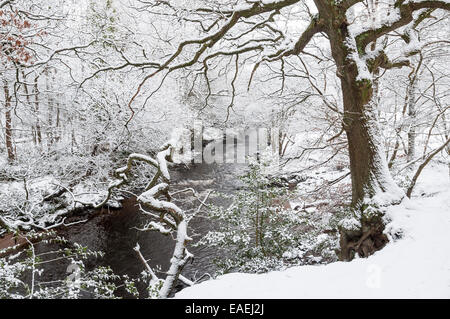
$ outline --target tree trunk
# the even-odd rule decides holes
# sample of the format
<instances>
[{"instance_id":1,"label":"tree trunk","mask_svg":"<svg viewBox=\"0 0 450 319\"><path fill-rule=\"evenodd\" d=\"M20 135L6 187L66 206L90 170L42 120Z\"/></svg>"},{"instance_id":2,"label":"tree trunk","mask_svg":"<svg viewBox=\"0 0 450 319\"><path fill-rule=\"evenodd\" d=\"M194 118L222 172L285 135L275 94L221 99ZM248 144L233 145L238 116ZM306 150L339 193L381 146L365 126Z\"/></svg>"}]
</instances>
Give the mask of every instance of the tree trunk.
<instances>
[{"instance_id":1,"label":"tree trunk","mask_svg":"<svg viewBox=\"0 0 450 319\"><path fill-rule=\"evenodd\" d=\"M385 246L388 241L387 236L383 233L385 228L382 211L380 207L401 202L404 194L393 180L388 169L383 144L379 139L380 133L374 103L364 103L368 97L358 92L370 92L370 83L365 87L361 88L360 84L355 83L350 86L343 84L345 119L344 127L347 135L352 183L352 205L358 216L359 229L348 229L344 227L340 227L340 251L339 256L341 260L351 260L356 252L362 257L366 257Z\"/></svg>"},{"instance_id":2,"label":"tree trunk","mask_svg":"<svg viewBox=\"0 0 450 319\"><path fill-rule=\"evenodd\" d=\"M338 32L329 32L333 57L336 63L342 88L344 112L343 125L347 136L352 184L352 205L355 207L369 199L382 206L397 203L403 198L404 194L392 179L388 167L383 143L380 139L380 132L377 115L376 104L372 102L373 90L371 81L367 79L358 79L358 68L352 57L353 52L345 45L348 32L345 24Z\"/></svg>"},{"instance_id":3,"label":"tree trunk","mask_svg":"<svg viewBox=\"0 0 450 319\"><path fill-rule=\"evenodd\" d=\"M40 122L39 115L40 117L39 110L39 94L38 81L38 77L35 77L34 82L34 96L35 100L34 104L35 108L36 124L35 123L36 129L37 141L40 146L42 143L42 135Z\"/></svg>"},{"instance_id":4,"label":"tree trunk","mask_svg":"<svg viewBox=\"0 0 450 319\"><path fill-rule=\"evenodd\" d=\"M58 143L59 143L60 139L61 139L62 131L60 127L61 126L60 121L61 112L60 109L60 96L57 97L59 98L56 104L57 109L56 112L56 125L55 138L55 142Z\"/></svg>"},{"instance_id":5,"label":"tree trunk","mask_svg":"<svg viewBox=\"0 0 450 319\"><path fill-rule=\"evenodd\" d=\"M413 77L408 86L407 94L408 96L408 121L409 125L408 134L408 144L407 161L408 163L413 161L415 157L416 133L416 114L415 99L416 81L416 77Z\"/></svg>"},{"instance_id":6,"label":"tree trunk","mask_svg":"<svg viewBox=\"0 0 450 319\"><path fill-rule=\"evenodd\" d=\"M372 100L373 96L372 80L361 77L354 56L358 54L352 46L348 44L349 34L345 18L340 25L329 29L328 34L330 41L332 54L337 66L337 75L340 79L343 97L343 106L344 110L343 125L347 137L352 185L352 209L358 217L358 227L350 229L345 226L340 226L340 244L339 259L344 260L351 260L356 252L362 257L366 257L383 247L388 240L383 232L385 227L381 207L400 202L405 197L404 193L394 182L388 168L384 146L381 140L376 105Z\"/></svg>"},{"instance_id":7,"label":"tree trunk","mask_svg":"<svg viewBox=\"0 0 450 319\"><path fill-rule=\"evenodd\" d=\"M51 148L54 143L54 128L53 124L54 108L54 103L53 92L51 91L50 80L48 74L48 70L46 70L46 79L47 101L48 105L47 116L47 146L49 153L51 149Z\"/></svg>"},{"instance_id":8,"label":"tree trunk","mask_svg":"<svg viewBox=\"0 0 450 319\"><path fill-rule=\"evenodd\" d=\"M23 84L24 91L26 98L28 106L32 111L33 108L33 103L31 102L31 98L30 93L28 89L28 86L26 76L24 71L22 69L22 74L24 85ZM37 145L37 129L35 124L31 124L31 130L32 138L34 145Z\"/></svg>"},{"instance_id":9,"label":"tree trunk","mask_svg":"<svg viewBox=\"0 0 450 319\"><path fill-rule=\"evenodd\" d=\"M8 88L6 81L4 84L5 106L5 141L7 152L7 156L9 161L13 161L15 160L15 156L12 138L13 137L12 130L11 104L12 96L10 96Z\"/></svg>"},{"instance_id":10,"label":"tree trunk","mask_svg":"<svg viewBox=\"0 0 450 319\"><path fill-rule=\"evenodd\" d=\"M350 160L350 166L352 182L352 202L353 206L361 204L367 199L376 200L378 204L382 206L397 203L402 199L403 193L397 186L393 180L388 169L383 142L379 139L380 135L380 131L375 108L371 103L364 104L364 99L354 92L361 89L355 83L352 88L347 88L343 90L345 115L344 122L344 127L348 141L348 148ZM361 90L371 90L368 87Z\"/></svg>"}]
</instances>

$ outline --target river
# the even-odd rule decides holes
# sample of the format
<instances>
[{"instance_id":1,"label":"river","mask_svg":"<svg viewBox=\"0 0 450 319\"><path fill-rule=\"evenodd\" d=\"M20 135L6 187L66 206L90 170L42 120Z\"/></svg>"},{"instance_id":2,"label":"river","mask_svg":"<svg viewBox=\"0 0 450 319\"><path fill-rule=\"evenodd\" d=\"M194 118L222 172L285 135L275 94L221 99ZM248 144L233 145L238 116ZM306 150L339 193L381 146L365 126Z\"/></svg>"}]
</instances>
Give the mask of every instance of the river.
<instances>
[{"instance_id":1,"label":"river","mask_svg":"<svg viewBox=\"0 0 450 319\"><path fill-rule=\"evenodd\" d=\"M136 229L142 227L148 219L140 210L137 205L135 197L129 197L123 201L123 208L115 210L105 210L84 223L62 229L58 232L69 241L78 243L87 247L91 250L97 250L105 253L103 258L92 262L91 266L99 265L111 267L116 275L127 275L134 279L144 270L144 266L139 260L133 248L138 242L145 258L149 259L149 264L155 269L167 270L175 242L172 238L153 231L142 232ZM245 172L246 164L214 164L192 164L188 168L180 166L171 171L172 182L171 187L172 192L190 187L196 190L203 199L209 192L232 193L241 187L237 177ZM212 261L217 255L217 249L202 246L196 247L191 246L187 249L194 255L193 261L185 266L182 274L189 279L198 278L206 273L214 274L215 267ZM189 233L193 239L192 245L203 235L213 227L211 221L203 217L194 217L189 224ZM183 202L177 204L189 213L200 204L188 193L184 193ZM65 271L65 264L54 265L47 269L55 278ZM238 142L233 145L224 147L224 153L229 154L239 147L243 147L243 143ZM225 204L223 199L210 196L207 202L219 205ZM124 291L119 290L119 296L128 297ZM145 297L145 287L140 286L140 291ZM177 290L183 288L178 285Z\"/></svg>"}]
</instances>

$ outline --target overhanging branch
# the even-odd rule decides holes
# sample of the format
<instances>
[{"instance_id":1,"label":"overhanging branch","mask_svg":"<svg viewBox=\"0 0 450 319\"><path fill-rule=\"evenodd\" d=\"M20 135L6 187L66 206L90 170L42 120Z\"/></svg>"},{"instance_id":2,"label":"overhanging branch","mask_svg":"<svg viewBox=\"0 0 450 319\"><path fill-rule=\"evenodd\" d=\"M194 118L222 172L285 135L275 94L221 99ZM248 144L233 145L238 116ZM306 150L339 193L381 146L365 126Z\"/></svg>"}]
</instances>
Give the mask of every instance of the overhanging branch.
<instances>
[{"instance_id":1,"label":"overhanging branch","mask_svg":"<svg viewBox=\"0 0 450 319\"><path fill-rule=\"evenodd\" d=\"M450 3L445 1L436 1L438 0L428 1L414 2L412 1L405 3L405 0L400 0L396 2L395 6L399 11L400 15L399 19L390 24L386 24L376 29L371 29L361 33L356 37L356 41L358 48L361 52L365 52L365 49L368 44L388 33L406 25L414 20L413 13L418 10L423 9L437 9L450 10ZM421 19L419 23L424 19L422 14L418 16L417 20Z\"/></svg>"},{"instance_id":2,"label":"overhanging branch","mask_svg":"<svg viewBox=\"0 0 450 319\"><path fill-rule=\"evenodd\" d=\"M210 34L200 38L186 40L180 43L174 53L169 56L156 70L149 74L142 80L133 96L131 98L128 104L128 108L132 111L132 115L125 125L126 127L134 115L132 104L140 92L145 83L150 79L164 70L168 70L169 73L179 69L190 67L199 61L201 57L207 50L211 48L221 40L227 40L223 37L243 18L249 18L266 13L278 11L284 8L300 2L300 0L283 0L267 3L257 2L232 10L220 10L221 15L227 16L227 21L216 31ZM174 65L174 61L183 53L185 48L190 45L199 45L200 47L196 50L191 59ZM214 9L200 9L193 10L196 12L217 13ZM302 51L302 46L295 47L293 51ZM259 45L254 48L260 50ZM218 20L224 20L221 16Z\"/></svg>"},{"instance_id":3,"label":"overhanging branch","mask_svg":"<svg viewBox=\"0 0 450 319\"><path fill-rule=\"evenodd\" d=\"M249 80L248 87L249 88L251 84L254 75L256 71L259 67L262 62L271 62L283 59L285 57L293 55L299 55L310 41L313 37L316 34L324 30L322 19L321 21L317 15L311 21L307 28L301 35L296 42L293 47L281 49L274 53L262 58L259 62L256 63L253 69Z\"/></svg>"},{"instance_id":4,"label":"overhanging branch","mask_svg":"<svg viewBox=\"0 0 450 319\"><path fill-rule=\"evenodd\" d=\"M7 0L0 3L0 8L2 8L7 5L12 3L14 0Z\"/></svg>"}]
</instances>

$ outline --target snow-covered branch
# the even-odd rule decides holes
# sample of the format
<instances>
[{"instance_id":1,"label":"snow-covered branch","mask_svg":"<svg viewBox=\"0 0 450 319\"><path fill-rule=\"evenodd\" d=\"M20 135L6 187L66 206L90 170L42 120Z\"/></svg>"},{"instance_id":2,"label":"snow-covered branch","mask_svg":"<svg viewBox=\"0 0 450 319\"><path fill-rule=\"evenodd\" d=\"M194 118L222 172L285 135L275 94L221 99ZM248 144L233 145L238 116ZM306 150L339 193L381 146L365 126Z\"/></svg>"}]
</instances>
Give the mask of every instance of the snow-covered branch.
<instances>
[{"instance_id":1,"label":"snow-covered branch","mask_svg":"<svg viewBox=\"0 0 450 319\"><path fill-rule=\"evenodd\" d=\"M398 0L395 5L398 15L397 17L374 29L369 29L357 35L356 40L359 50L364 51L367 45L386 34L410 23L414 21L413 13L418 10L423 9L437 9L450 10L450 2L446 1L440 1L436 0L432 1L420 1L414 2L412 1ZM421 15L416 19L422 19Z\"/></svg>"},{"instance_id":2,"label":"snow-covered branch","mask_svg":"<svg viewBox=\"0 0 450 319\"><path fill-rule=\"evenodd\" d=\"M227 48L227 50L219 49L218 51L208 54L202 59L201 57L218 43L222 40L233 46L232 40L238 40L254 30L259 29L264 25L279 35L275 39L251 40L253 41L276 42L283 37L278 30L276 30L268 24L279 11L284 8L300 2L297 0L281 0L279 1L256 1L243 5L239 5L230 10L220 9L220 15L213 24L217 26L226 18L224 23L213 32L209 32L204 36L192 39L188 39L180 42L174 52L167 57L164 61L160 63L160 67L144 77L128 104L129 109L133 110L131 105L139 94L142 88L147 81L162 71L166 70L169 73L173 71L190 67L197 63L203 64L206 76L207 67L207 61L214 57L222 55L237 55L254 51L259 52L263 50L262 45L246 45L251 41L247 41L239 45L234 49ZM300 53L315 33L319 32L317 21L313 21L302 36L290 47L285 47L281 48L266 58L268 60L278 60L285 56ZM245 19L249 19L267 13L272 13L264 22L255 24L249 30L242 32L237 36L227 39L226 36L232 29L238 29L237 25ZM191 55L189 59L178 62L176 61L185 53L187 46L195 45L199 46ZM217 11L215 9L201 8L197 8L194 12L213 13Z\"/></svg>"},{"instance_id":3,"label":"snow-covered branch","mask_svg":"<svg viewBox=\"0 0 450 319\"><path fill-rule=\"evenodd\" d=\"M0 3L0 8L2 8L7 5L13 2L13 0L7 0Z\"/></svg>"},{"instance_id":4,"label":"snow-covered branch","mask_svg":"<svg viewBox=\"0 0 450 319\"><path fill-rule=\"evenodd\" d=\"M155 159L149 156L135 153L129 155L126 165L116 170L115 173L119 179L111 183L109 188L107 197L97 206L106 203L110 196L113 189L119 187L127 181L134 162L144 162L155 167L157 171L152 181L146 188L142 194L137 197L138 203L147 209L160 212L159 221L151 221L141 230L145 231L150 230L155 230L165 235L176 232L176 243L171 260L171 265L167 273L165 280L161 281L145 260L141 253L138 244L134 249L149 271L152 278L150 282L151 287L154 288L156 283L163 282L157 294L158 298L167 298L175 285L185 264L193 256L187 249L187 244L193 239L188 236L188 220L183 210L171 201L171 197L169 193L170 181L170 175L168 169L168 162L172 161L173 146L169 142L158 152ZM164 200L159 198L164 196Z\"/></svg>"}]
</instances>

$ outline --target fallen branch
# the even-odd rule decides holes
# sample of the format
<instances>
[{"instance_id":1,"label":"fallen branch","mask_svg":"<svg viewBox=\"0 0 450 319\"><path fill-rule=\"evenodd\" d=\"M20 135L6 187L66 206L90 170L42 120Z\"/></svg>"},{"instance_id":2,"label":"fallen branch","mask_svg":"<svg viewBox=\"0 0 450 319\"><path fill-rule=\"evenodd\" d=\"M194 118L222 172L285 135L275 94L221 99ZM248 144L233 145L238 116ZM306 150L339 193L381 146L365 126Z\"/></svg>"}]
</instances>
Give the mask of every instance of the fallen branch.
<instances>
[{"instance_id":1,"label":"fallen branch","mask_svg":"<svg viewBox=\"0 0 450 319\"><path fill-rule=\"evenodd\" d=\"M155 158L140 154L132 154L128 157L126 166L119 168L114 172L118 179L112 182L108 188L108 193L104 200L95 206L99 207L107 202L111 195L112 190L126 183L134 162L144 162L155 167L157 171L151 181L146 187L143 193L136 197L142 211L147 215L153 217L158 217L158 221L150 221L141 231L155 230L165 235L176 233L176 244L172 255L170 267L164 280L160 279L152 269L141 253L139 245L134 248L139 258L144 265L151 278L150 283L149 290L152 294L155 288L159 291L154 295L149 297L167 298L179 279L190 286L194 283L181 275L181 271L185 265L193 256L186 248L188 244L193 239L188 236L187 229L189 220L183 210L170 200L173 198L169 192L170 184L170 175L168 169L168 162L172 162L173 147L169 142L158 152ZM203 201L199 200L201 204L200 207L205 204L206 197ZM159 216L153 213L145 210L158 212ZM196 192L192 189L188 190L192 191L196 196Z\"/></svg>"}]
</instances>

